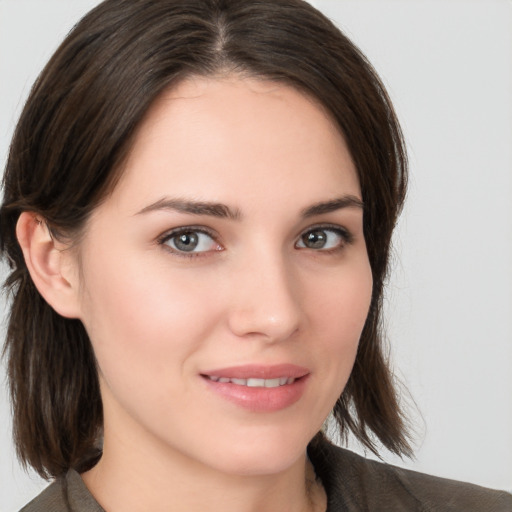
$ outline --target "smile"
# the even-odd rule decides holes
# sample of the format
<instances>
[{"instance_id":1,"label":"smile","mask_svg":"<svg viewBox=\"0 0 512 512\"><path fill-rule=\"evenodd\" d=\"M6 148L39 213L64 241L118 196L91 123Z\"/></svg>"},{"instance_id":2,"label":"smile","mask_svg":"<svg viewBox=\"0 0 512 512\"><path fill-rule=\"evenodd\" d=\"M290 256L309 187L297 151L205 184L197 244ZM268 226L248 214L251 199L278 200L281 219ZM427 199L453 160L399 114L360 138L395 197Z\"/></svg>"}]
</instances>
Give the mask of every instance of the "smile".
<instances>
[{"instance_id":1,"label":"smile","mask_svg":"<svg viewBox=\"0 0 512 512\"><path fill-rule=\"evenodd\" d=\"M254 364L213 369L199 373L209 392L227 401L240 408L257 413L270 413L279 411L287 408L299 401L309 384L311 371L307 368L293 364L262 365Z\"/></svg>"},{"instance_id":2,"label":"smile","mask_svg":"<svg viewBox=\"0 0 512 512\"><path fill-rule=\"evenodd\" d=\"M224 383L230 383L241 386L254 387L274 388L286 385L294 384L293 383L296 379L292 377L286 377L286 376L275 378L270 379L256 378L249 378L245 379L241 378L232 378L209 375L208 374L207 378L215 382Z\"/></svg>"}]
</instances>

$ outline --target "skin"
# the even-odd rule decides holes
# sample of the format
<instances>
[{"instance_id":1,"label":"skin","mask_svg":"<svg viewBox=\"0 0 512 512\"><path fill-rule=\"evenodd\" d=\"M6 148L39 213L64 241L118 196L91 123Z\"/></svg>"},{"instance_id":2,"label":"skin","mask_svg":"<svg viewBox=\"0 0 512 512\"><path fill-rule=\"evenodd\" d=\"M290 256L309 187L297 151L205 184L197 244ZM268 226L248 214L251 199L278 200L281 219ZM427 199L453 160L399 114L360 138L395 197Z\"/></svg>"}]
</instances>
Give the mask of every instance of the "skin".
<instances>
[{"instance_id":1,"label":"skin","mask_svg":"<svg viewBox=\"0 0 512 512\"><path fill-rule=\"evenodd\" d=\"M372 279L362 227L363 209L353 202L336 210L304 217L304 210L320 203L348 197L362 199L355 168L342 136L324 110L308 97L285 85L239 77L189 79L164 94L152 107L139 130L119 184L91 216L77 251L61 251L54 257L65 279L69 308L47 294L68 315L80 318L88 331L98 362L104 410L104 455L95 468L81 476L100 504L108 511L173 510L270 511L325 510L325 495L306 457L306 446L322 425L349 378L371 297ZM273 412L255 412L239 406L211 391L201 375L213 369L254 363L266 365L289 363L306 367L310 373L301 398L289 407ZM226 218L157 207L164 198L227 204L237 218ZM180 254L169 231L188 226L204 229L197 252ZM322 228L328 243L323 247L307 247L303 235Z\"/></svg>"}]
</instances>

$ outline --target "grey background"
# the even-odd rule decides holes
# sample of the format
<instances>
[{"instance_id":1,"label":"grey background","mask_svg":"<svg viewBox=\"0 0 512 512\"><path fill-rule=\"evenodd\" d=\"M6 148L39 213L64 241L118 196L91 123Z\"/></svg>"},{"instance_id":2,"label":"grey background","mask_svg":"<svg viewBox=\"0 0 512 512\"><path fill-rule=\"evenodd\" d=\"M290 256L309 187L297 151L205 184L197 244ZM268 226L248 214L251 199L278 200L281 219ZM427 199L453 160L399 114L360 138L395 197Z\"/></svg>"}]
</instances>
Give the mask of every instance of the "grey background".
<instances>
[{"instance_id":1,"label":"grey background","mask_svg":"<svg viewBox=\"0 0 512 512\"><path fill-rule=\"evenodd\" d=\"M384 454L386 460L413 469L512 491L512 47L512 2L505 0L321 0L311 2L335 20L369 57L389 88L403 126L410 152L411 176L408 202L395 239L396 259L386 301L388 332L396 374L410 392L411 413L417 425L416 460L405 462ZM33 80L63 37L81 15L99 2L92 0L0 0L0 165L4 166L8 144L19 112ZM25 473L16 462L10 438L10 412L4 385L0 389L0 512L16 511L47 484L30 473ZM0 379L3 384L4 374L0 365Z\"/></svg>"}]
</instances>

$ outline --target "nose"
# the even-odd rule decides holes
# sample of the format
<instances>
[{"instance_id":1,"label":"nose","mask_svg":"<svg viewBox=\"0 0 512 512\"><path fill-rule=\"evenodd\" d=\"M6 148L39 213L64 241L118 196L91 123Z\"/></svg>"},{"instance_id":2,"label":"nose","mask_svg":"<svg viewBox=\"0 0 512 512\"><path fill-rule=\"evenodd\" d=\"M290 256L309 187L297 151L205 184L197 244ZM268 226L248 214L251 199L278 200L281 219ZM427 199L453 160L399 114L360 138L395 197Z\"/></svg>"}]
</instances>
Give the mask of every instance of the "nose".
<instances>
[{"instance_id":1,"label":"nose","mask_svg":"<svg viewBox=\"0 0 512 512\"><path fill-rule=\"evenodd\" d=\"M249 260L234 273L231 283L231 303L228 320L231 332L240 337L260 338L267 342L279 342L291 338L299 329L303 317L300 296L300 287L298 281L294 278L291 265L287 265L283 257L273 256L267 253Z\"/></svg>"}]
</instances>

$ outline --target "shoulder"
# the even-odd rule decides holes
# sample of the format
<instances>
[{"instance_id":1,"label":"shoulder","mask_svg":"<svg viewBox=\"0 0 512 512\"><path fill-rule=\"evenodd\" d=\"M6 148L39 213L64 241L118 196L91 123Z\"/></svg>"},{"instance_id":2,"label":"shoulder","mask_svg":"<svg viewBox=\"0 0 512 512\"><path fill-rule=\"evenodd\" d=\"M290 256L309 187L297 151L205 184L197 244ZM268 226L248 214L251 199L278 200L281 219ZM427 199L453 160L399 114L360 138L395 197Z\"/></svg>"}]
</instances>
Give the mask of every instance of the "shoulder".
<instances>
[{"instance_id":1,"label":"shoulder","mask_svg":"<svg viewBox=\"0 0 512 512\"><path fill-rule=\"evenodd\" d=\"M20 512L44 512L48 511L61 512L67 512L67 510L63 479L58 479L51 484L45 489L35 498L23 508Z\"/></svg>"},{"instance_id":2,"label":"shoulder","mask_svg":"<svg viewBox=\"0 0 512 512\"><path fill-rule=\"evenodd\" d=\"M92 496L83 482L79 474L71 469L66 476L57 479L21 510L21 512L105 512Z\"/></svg>"},{"instance_id":3,"label":"shoulder","mask_svg":"<svg viewBox=\"0 0 512 512\"><path fill-rule=\"evenodd\" d=\"M322 441L309 448L309 455L326 490L329 505L328 512L335 512L342 510L352 512L363 511L426 512L512 512L512 495L505 492L492 490L474 485L428 475L367 459L352 452L335 446L326 441Z\"/></svg>"}]
</instances>

